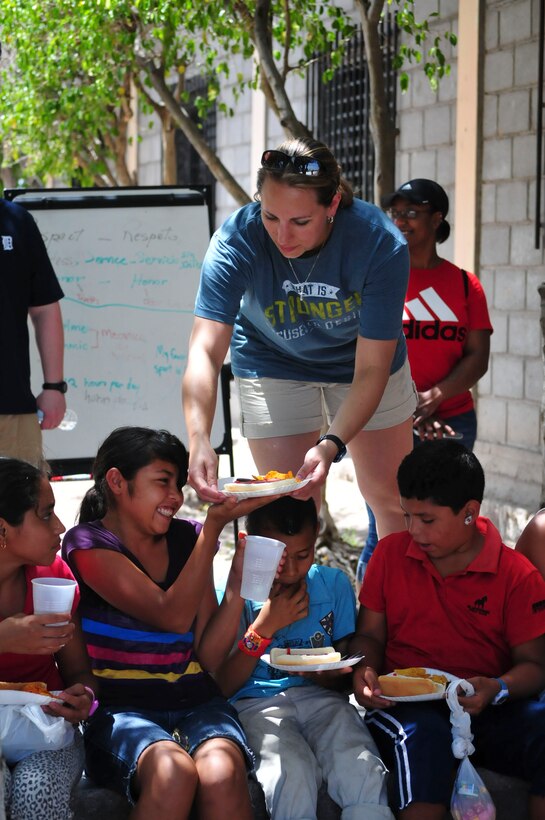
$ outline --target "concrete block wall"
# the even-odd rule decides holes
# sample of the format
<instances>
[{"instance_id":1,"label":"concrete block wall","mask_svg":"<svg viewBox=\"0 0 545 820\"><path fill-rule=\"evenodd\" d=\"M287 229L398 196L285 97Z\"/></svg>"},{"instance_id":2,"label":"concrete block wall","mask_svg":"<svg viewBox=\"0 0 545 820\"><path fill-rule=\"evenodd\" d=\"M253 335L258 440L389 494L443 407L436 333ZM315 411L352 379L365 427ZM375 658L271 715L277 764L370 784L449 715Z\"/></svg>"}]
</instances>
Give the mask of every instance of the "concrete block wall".
<instances>
[{"instance_id":1,"label":"concrete block wall","mask_svg":"<svg viewBox=\"0 0 545 820\"><path fill-rule=\"evenodd\" d=\"M482 145L480 258L477 272L487 295L495 332L492 337L490 368L476 389L479 429L477 452L485 468L487 479L485 512L495 519L507 540L514 541L530 515L540 506L543 482L542 425L543 368L541 355L540 300L537 287L545 278L543 249L534 250L533 198L535 189L537 50L539 0L486 0L484 20L484 84L482 104ZM455 200L454 184L457 52L455 48L450 58L452 69L450 77L443 79L436 95L430 90L419 67L411 70L409 92L398 97L399 149L397 159L397 178L399 182L419 175L437 179L446 189L453 207ZM417 12L438 11L435 27L441 32L449 25L457 32L457 4L433 0ZM450 248L447 242L440 250L449 259ZM454 236L456 224L450 220Z\"/></svg>"},{"instance_id":2,"label":"concrete block wall","mask_svg":"<svg viewBox=\"0 0 545 820\"><path fill-rule=\"evenodd\" d=\"M537 86L538 20L539 0L487 0L485 15L482 199L480 276L486 286L495 328L493 337L489 378L480 382L478 406L480 429L478 452L487 473L490 512L496 516L505 533L515 539L526 514L532 514L540 505L543 483L542 418L543 365L541 356L540 299L537 289L544 277L545 252L534 248L533 202L535 179L535 94Z\"/></svg>"}]
</instances>

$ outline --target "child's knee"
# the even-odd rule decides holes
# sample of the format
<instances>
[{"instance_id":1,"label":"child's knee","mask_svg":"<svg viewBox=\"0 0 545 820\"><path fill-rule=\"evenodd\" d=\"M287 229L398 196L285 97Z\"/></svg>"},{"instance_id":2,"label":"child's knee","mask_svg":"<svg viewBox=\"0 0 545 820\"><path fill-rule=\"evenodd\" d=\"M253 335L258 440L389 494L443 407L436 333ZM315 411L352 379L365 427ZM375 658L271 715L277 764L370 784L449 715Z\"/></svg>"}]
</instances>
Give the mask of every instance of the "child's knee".
<instances>
[{"instance_id":1,"label":"child's knee","mask_svg":"<svg viewBox=\"0 0 545 820\"><path fill-rule=\"evenodd\" d=\"M141 755L138 761L136 776L137 794L158 792L169 796L179 791L186 791L191 788L196 789L198 782L198 776L195 764L191 757L175 743L169 742L158 742L150 745Z\"/></svg>"},{"instance_id":2,"label":"child's knee","mask_svg":"<svg viewBox=\"0 0 545 820\"><path fill-rule=\"evenodd\" d=\"M205 742L199 746L194 755L195 764L197 768L200 783L210 785L232 782L235 780L246 781L246 764L242 750L233 742L225 738L215 738Z\"/></svg>"}]
</instances>

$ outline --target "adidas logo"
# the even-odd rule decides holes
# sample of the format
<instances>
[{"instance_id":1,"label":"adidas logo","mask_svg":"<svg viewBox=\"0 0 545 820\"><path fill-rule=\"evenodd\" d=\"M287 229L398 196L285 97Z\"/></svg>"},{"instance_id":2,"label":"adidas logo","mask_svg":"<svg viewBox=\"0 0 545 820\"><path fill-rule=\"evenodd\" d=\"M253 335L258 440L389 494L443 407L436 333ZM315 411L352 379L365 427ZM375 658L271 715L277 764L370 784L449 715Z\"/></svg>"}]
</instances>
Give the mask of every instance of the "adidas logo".
<instances>
[{"instance_id":1,"label":"adidas logo","mask_svg":"<svg viewBox=\"0 0 545 820\"><path fill-rule=\"evenodd\" d=\"M416 321L433 321L437 319L441 321L452 321L457 322L458 318L447 304L437 293L433 287L429 287L419 293L419 297L406 302L403 317L404 322L412 317L406 313L408 311ZM429 307L433 313L428 310Z\"/></svg>"},{"instance_id":2,"label":"adidas logo","mask_svg":"<svg viewBox=\"0 0 545 820\"><path fill-rule=\"evenodd\" d=\"M449 306L439 295L432 286L421 291L417 297L406 302L403 314L403 326L406 339L418 339L435 340L440 338L445 341L452 341L463 342L467 334L466 328L458 326L459 319Z\"/></svg>"}]
</instances>

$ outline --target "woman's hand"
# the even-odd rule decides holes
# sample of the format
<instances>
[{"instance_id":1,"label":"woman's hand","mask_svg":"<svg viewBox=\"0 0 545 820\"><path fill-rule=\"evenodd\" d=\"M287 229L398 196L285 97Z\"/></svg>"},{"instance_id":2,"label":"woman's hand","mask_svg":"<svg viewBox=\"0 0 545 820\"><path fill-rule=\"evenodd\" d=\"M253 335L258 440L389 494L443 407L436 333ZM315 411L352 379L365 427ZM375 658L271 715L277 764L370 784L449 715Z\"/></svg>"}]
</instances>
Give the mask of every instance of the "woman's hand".
<instances>
[{"instance_id":1,"label":"woman's hand","mask_svg":"<svg viewBox=\"0 0 545 820\"><path fill-rule=\"evenodd\" d=\"M445 438L457 438L459 437L454 429L449 426L447 422L435 416L431 416L425 420L418 423L414 420L413 429L421 441Z\"/></svg>"},{"instance_id":2,"label":"woman's hand","mask_svg":"<svg viewBox=\"0 0 545 820\"><path fill-rule=\"evenodd\" d=\"M419 424L424 421L430 418L435 412L444 399L443 393L437 385L428 390L418 393L418 404L414 416L415 424Z\"/></svg>"},{"instance_id":3,"label":"woman's hand","mask_svg":"<svg viewBox=\"0 0 545 820\"><path fill-rule=\"evenodd\" d=\"M57 716L61 716L71 723L76 724L87 719L93 702L90 694L83 685L78 683L63 690L58 696L63 700L54 701L42 707L43 711L50 715Z\"/></svg>"},{"instance_id":4,"label":"woman's hand","mask_svg":"<svg viewBox=\"0 0 545 820\"><path fill-rule=\"evenodd\" d=\"M190 453L189 464L188 482L195 490L201 499L214 503L220 503L225 499L225 495L218 491L217 486L218 457L211 445L209 440L202 438L197 444L193 446Z\"/></svg>"},{"instance_id":5,"label":"woman's hand","mask_svg":"<svg viewBox=\"0 0 545 820\"><path fill-rule=\"evenodd\" d=\"M303 488L289 494L299 500L306 500L312 496L315 489L325 483L329 470L338 451L336 445L332 442L324 441L310 449L306 454L303 464L297 473L297 478L302 480L306 479L310 479L309 483Z\"/></svg>"},{"instance_id":6,"label":"woman's hand","mask_svg":"<svg viewBox=\"0 0 545 820\"><path fill-rule=\"evenodd\" d=\"M68 614L52 614L28 615L20 613L4 619L0 624L0 652L5 653L49 655L58 652L72 639L75 628L73 622L66 623ZM58 626L51 626L56 623L62 624Z\"/></svg>"}]
</instances>

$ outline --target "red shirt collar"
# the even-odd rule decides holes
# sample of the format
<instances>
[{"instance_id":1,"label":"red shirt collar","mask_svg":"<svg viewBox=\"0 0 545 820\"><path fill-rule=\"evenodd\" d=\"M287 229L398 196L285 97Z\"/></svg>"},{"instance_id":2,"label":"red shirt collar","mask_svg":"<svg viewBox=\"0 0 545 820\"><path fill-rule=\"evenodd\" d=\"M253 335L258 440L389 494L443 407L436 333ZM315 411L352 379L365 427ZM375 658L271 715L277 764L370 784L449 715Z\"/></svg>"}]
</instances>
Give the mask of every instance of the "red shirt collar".
<instances>
[{"instance_id":1,"label":"red shirt collar","mask_svg":"<svg viewBox=\"0 0 545 820\"><path fill-rule=\"evenodd\" d=\"M484 537L483 547L479 553L463 571L493 573L497 573L502 543L501 537L499 532L489 519L479 515L476 524L477 528ZM429 568L435 570L434 564L410 536L406 552L406 556L418 560Z\"/></svg>"}]
</instances>

